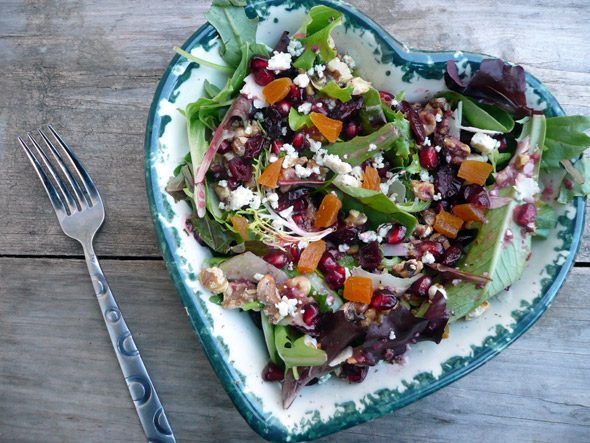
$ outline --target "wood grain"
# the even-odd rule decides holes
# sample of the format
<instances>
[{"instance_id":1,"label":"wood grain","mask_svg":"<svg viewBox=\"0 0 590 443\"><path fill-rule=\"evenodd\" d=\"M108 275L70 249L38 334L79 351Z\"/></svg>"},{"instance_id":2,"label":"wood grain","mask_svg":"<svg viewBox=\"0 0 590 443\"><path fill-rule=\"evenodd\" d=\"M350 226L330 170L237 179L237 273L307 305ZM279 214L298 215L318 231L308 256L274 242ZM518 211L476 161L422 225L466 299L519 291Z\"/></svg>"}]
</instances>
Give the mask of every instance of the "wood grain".
<instances>
[{"instance_id":1,"label":"wood grain","mask_svg":"<svg viewBox=\"0 0 590 443\"><path fill-rule=\"evenodd\" d=\"M106 203L107 219L95 245L106 272L180 441L260 441L238 414L208 364L163 265L150 218L144 184L143 142L147 113L158 82L172 56L171 46L183 43L203 22L210 0L178 1L4 0L0 2L0 320L0 441L145 441L102 322L78 245L62 234L39 183L16 142L16 137L49 121L61 131L93 176ZM590 272L590 233L587 229L575 267L552 307L531 330L493 361L458 382L398 412L337 435L343 441L526 441L588 441L590 433L590 312L587 301ZM521 64L547 85L569 114L590 114L589 6L586 0L446 1L351 0L407 45L430 50L455 49L482 52Z\"/></svg>"}]
</instances>

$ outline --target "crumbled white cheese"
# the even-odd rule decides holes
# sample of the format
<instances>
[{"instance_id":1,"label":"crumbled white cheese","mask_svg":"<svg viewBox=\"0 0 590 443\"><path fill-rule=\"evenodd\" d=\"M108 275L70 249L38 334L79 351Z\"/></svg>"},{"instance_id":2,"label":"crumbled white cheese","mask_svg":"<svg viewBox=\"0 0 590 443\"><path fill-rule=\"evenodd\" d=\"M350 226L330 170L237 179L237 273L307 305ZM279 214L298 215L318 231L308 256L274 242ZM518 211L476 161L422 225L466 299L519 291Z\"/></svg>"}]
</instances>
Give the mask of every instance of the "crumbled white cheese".
<instances>
[{"instance_id":1,"label":"crumbled white cheese","mask_svg":"<svg viewBox=\"0 0 590 443\"><path fill-rule=\"evenodd\" d=\"M324 77L324 71L326 67L325 65L315 65L313 68L318 78L320 79Z\"/></svg>"},{"instance_id":2,"label":"crumbled white cheese","mask_svg":"<svg viewBox=\"0 0 590 443\"><path fill-rule=\"evenodd\" d=\"M306 137L309 144L309 148L311 152L318 152L322 146L322 143L319 141L313 139L308 136Z\"/></svg>"},{"instance_id":3,"label":"crumbled white cheese","mask_svg":"<svg viewBox=\"0 0 590 443\"><path fill-rule=\"evenodd\" d=\"M346 174L352 171L352 167L347 163L341 160L339 156L334 154L329 154L324 157L323 162L325 166L329 168L333 171L338 174Z\"/></svg>"},{"instance_id":4,"label":"crumbled white cheese","mask_svg":"<svg viewBox=\"0 0 590 443\"><path fill-rule=\"evenodd\" d=\"M488 154L492 152L495 148L499 146L499 142L488 135L482 132L476 132L473 136L470 143L473 148L479 151L484 154Z\"/></svg>"},{"instance_id":5,"label":"crumbled white cheese","mask_svg":"<svg viewBox=\"0 0 590 443\"><path fill-rule=\"evenodd\" d=\"M515 182L514 188L516 191L514 198L518 201L527 201L532 202L534 196L540 192L540 189L537 182L534 178L527 177L522 173L518 173Z\"/></svg>"},{"instance_id":6,"label":"crumbled white cheese","mask_svg":"<svg viewBox=\"0 0 590 443\"><path fill-rule=\"evenodd\" d=\"M486 163L487 163L488 159L488 155L471 154L467 156L466 160L480 161Z\"/></svg>"},{"instance_id":7,"label":"crumbled white cheese","mask_svg":"<svg viewBox=\"0 0 590 443\"><path fill-rule=\"evenodd\" d=\"M218 207L219 205L219 209L224 210L225 210L226 206L226 204L222 201L220 201Z\"/></svg>"},{"instance_id":8,"label":"crumbled white cheese","mask_svg":"<svg viewBox=\"0 0 590 443\"><path fill-rule=\"evenodd\" d=\"M263 277L264 279L264 274L259 273L255 273L254 276L253 276L255 280L260 281Z\"/></svg>"},{"instance_id":9,"label":"crumbled white cheese","mask_svg":"<svg viewBox=\"0 0 590 443\"><path fill-rule=\"evenodd\" d=\"M244 85L240 91L240 93L249 99L253 99L253 106L256 108L263 108L269 106L269 104L262 92L264 87L259 85L255 82L253 74L250 74L244 78ZM260 120L263 118L261 116Z\"/></svg>"},{"instance_id":10,"label":"crumbled white cheese","mask_svg":"<svg viewBox=\"0 0 590 443\"><path fill-rule=\"evenodd\" d=\"M297 111L302 114L306 115L310 113L312 104L310 102L306 102L298 106Z\"/></svg>"},{"instance_id":11,"label":"crumbled white cheese","mask_svg":"<svg viewBox=\"0 0 590 443\"><path fill-rule=\"evenodd\" d=\"M348 84L348 85L353 87L352 95L361 95L370 90L372 86L373 85L369 82L359 77L354 77Z\"/></svg>"},{"instance_id":12,"label":"crumbled white cheese","mask_svg":"<svg viewBox=\"0 0 590 443\"><path fill-rule=\"evenodd\" d=\"M391 340L395 340L396 336L395 331L393 330L391 330L389 334L389 339Z\"/></svg>"},{"instance_id":13,"label":"crumbled white cheese","mask_svg":"<svg viewBox=\"0 0 590 443\"><path fill-rule=\"evenodd\" d=\"M356 178L350 175L346 175L340 174L335 177L335 178L333 182L335 184L345 186L360 187L361 185L361 181Z\"/></svg>"},{"instance_id":14,"label":"crumbled white cheese","mask_svg":"<svg viewBox=\"0 0 590 443\"><path fill-rule=\"evenodd\" d=\"M295 167L295 171L298 177L301 178L308 178L313 172L313 170L309 168L306 168L296 163Z\"/></svg>"},{"instance_id":15,"label":"crumbled white cheese","mask_svg":"<svg viewBox=\"0 0 590 443\"><path fill-rule=\"evenodd\" d=\"M223 188L227 187L228 185L228 184L227 180L221 180L218 182L218 186L222 187Z\"/></svg>"},{"instance_id":16,"label":"crumbled white cheese","mask_svg":"<svg viewBox=\"0 0 590 443\"><path fill-rule=\"evenodd\" d=\"M305 48L303 46L300 40L296 39L292 39L289 43L287 50L292 57L298 57L303 53Z\"/></svg>"},{"instance_id":17,"label":"crumbled white cheese","mask_svg":"<svg viewBox=\"0 0 590 443\"><path fill-rule=\"evenodd\" d=\"M266 196L266 200L271 206L271 207L276 209L278 206L278 201L279 197L277 193L273 191L272 192L268 192Z\"/></svg>"},{"instance_id":18,"label":"crumbled white cheese","mask_svg":"<svg viewBox=\"0 0 590 443\"><path fill-rule=\"evenodd\" d=\"M438 201L442 199L442 196L440 192L438 193L437 193L433 195L433 199L434 201Z\"/></svg>"},{"instance_id":19,"label":"crumbled white cheese","mask_svg":"<svg viewBox=\"0 0 590 443\"><path fill-rule=\"evenodd\" d=\"M423 170L421 171L420 172L420 180L424 182L430 182L432 179L432 177L427 170Z\"/></svg>"},{"instance_id":20,"label":"crumbled white cheese","mask_svg":"<svg viewBox=\"0 0 590 443\"><path fill-rule=\"evenodd\" d=\"M281 71L289 69L291 67L291 63L292 57L290 53L287 53L275 51L274 52L273 56L269 59L267 69L275 71L277 73Z\"/></svg>"},{"instance_id":21,"label":"crumbled white cheese","mask_svg":"<svg viewBox=\"0 0 590 443\"><path fill-rule=\"evenodd\" d=\"M376 232L374 231L366 231L359 234L359 239L365 243L369 243L375 240L377 240L378 237Z\"/></svg>"},{"instance_id":22,"label":"crumbled white cheese","mask_svg":"<svg viewBox=\"0 0 590 443\"><path fill-rule=\"evenodd\" d=\"M431 264L435 262L435 258L434 257L431 253L427 251L427 252L423 254L421 261L425 264Z\"/></svg>"},{"instance_id":23,"label":"crumbled white cheese","mask_svg":"<svg viewBox=\"0 0 590 443\"><path fill-rule=\"evenodd\" d=\"M312 337L307 334L305 334L304 337L304 344L313 348L317 349L317 346L318 344L316 339Z\"/></svg>"},{"instance_id":24,"label":"crumbled white cheese","mask_svg":"<svg viewBox=\"0 0 590 443\"><path fill-rule=\"evenodd\" d=\"M351 56L347 55L343 55L342 59L348 66L351 70L355 68L356 66L356 64L354 60Z\"/></svg>"},{"instance_id":25,"label":"crumbled white cheese","mask_svg":"<svg viewBox=\"0 0 590 443\"><path fill-rule=\"evenodd\" d=\"M300 241L298 244L298 248L301 250L305 249L309 244L309 242L304 241Z\"/></svg>"},{"instance_id":26,"label":"crumbled white cheese","mask_svg":"<svg viewBox=\"0 0 590 443\"><path fill-rule=\"evenodd\" d=\"M383 224L378 227L378 236L382 238L385 238L390 230L392 226L388 223L384 224Z\"/></svg>"},{"instance_id":27,"label":"crumbled white cheese","mask_svg":"<svg viewBox=\"0 0 590 443\"><path fill-rule=\"evenodd\" d=\"M257 120L263 120L264 118L264 117L263 113L259 111L254 114L254 118Z\"/></svg>"},{"instance_id":28,"label":"crumbled white cheese","mask_svg":"<svg viewBox=\"0 0 590 443\"><path fill-rule=\"evenodd\" d=\"M339 244L338 248L340 252L346 253L350 248L350 246L344 243L340 244Z\"/></svg>"},{"instance_id":29,"label":"crumbled white cheese","mask_svg":"<svg viewBox=\"0 0 590 443\"><path fill-rule=\"evenodd\" d=\"M344 350L339 353L329 364L330 367L334 367L339 365L342 363L346 362L353 354L352 348L351 346L347 346Z\"/></svg>"},{"instance_id":30,"label":"crumbled white cheese","mask_svg":"<svg viewBox=\"0 0 590 443\"><path fill-rule=\"evenodd\" d=\"M342 62L339 58L336 57L330 61L327 65L328 70L333 73L338 73L334 76L339 78L335 79L337 83L343 85L349 82L353 77L349 67L346 63Z\"/></svg>"},{"instance_id":31,"label":"crumbled white cheese","mask_svg":"<svg viewBox=\"0 0 590 443\"><path fill-rule=\"evenodd\" d=\"M261 199L260 196L255 194L252 198L250 202L250 208L255 209L255 210L260 208L261 203Z\"/></svg>"},{"instance_id":32,"label":"crumbled white cheese","mask_svg":"<svg viewBox=\"0 0 590 443\"><path fill-rule=\"evenodd\" d=\"M280 302L276 304L276 308L277 308L281 317L286 317L287 315L292 316L296 313L297 308L296 307L297 303L297 299L294 298L292 299L287 298L289 297L283 296Z\"/></svg>"},{"instance_id":33,"label":"crumbled white cheese","mask_svg":"<svg viewBox=\"0 0 590 443\"><path fill-rule=\"evenodd\" d=\"M439 113L437 113L435 117L436 122L441 122L442 120L442 115Z\"/></svg>"},{"instance_id":34,"label":"crumbled white cheese","mask_svg":"<svg viewBox=\"0 0 590 443\"><path fill-rule=\"evenodd\" d=\"M380 183L380 192L388 196L390 187L389 183Z\"/></svg>"},{"instance_id":35,"label":"crumbled white cheese","mask_svg":"<svg viewBox=\"0 0 590 443\"><path fill-rule=\"evenodd\" d=\"M254 196L253 192L249 189L242 186L240 186L230 194L229 201L229 210L237 210L249 204L252 200Z\"/></svg>"},{"instance_id":36,"label":"crumbled white cheese","mask_svg":"<svg viewBox=\"0 0 590 443\"><path fill-rule=\"evenodd\" d=\"M269 163L273 163L277 161L279 157L274 154L270 154L269 159Z\"/></svg>"},{"instance_id":37,"label":"crumbled white cheese","mask_svg":"<svg viewBox=\"0 0 590 443\"><path fill-rule=\"evenodd\" d=\"M310 81L309 77L306 73L302 73L295 77L293 81L293 83L301 88L305 88L309 85Z\"/></svg>"},{"instance_id":38,"label":"crumbled white cheese","mask_svg":"<svg viewBox=\"0 0 590 443\"><path fill-rule=\"evenodd\" d=\"M384 167L385 166L384 159L382 153L378 153L373 156L373 167L376 169L380 169Z\"/></svg>"},{"instance_id":39,"label":"crumbled white cheese","mask_svg":"<svg viewBox=\"0 0 590 443\"><path fill-rule=\"evenodd\" d=\"M372 144L369 144L368 151L373 151L377 149L377 147L374 143L370 143Z\"/></svg>"},{"instance_id":40,"label":"crumbled white cheese","mask_svg":"<svg viewBox=\"0 0 590 443\"><path fill-rule=\"evenodd\" d=\"M423 143L423 146L431 146L431 142L429 138L426 137Z\"/></svg>"},{"instance_id":41,"label":"crumbled white cheese","mask_svg":"<svg viewBox=\"0 0 590 443\"><path fill-rule=\"evenodd\" d=\"M435 148L436 152L440 152L442 148L440 147L442 146L437 146L439 145L435 146Z\"/></svg>"}]
</instances>

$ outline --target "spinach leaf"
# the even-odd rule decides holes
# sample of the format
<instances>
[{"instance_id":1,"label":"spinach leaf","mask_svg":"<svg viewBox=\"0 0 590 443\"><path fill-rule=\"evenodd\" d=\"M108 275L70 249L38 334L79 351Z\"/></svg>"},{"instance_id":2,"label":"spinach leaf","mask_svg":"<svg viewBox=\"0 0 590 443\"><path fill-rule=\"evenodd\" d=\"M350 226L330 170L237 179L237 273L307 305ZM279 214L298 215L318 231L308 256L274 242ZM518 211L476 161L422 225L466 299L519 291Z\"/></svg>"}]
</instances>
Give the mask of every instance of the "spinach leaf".
<instances>
[{"instance_id":1,"label":"spinach leaf","mask_svg":"<svg viewBox=\"0 0 590 443\"><path fill-rule=\"evenodd\" d=\"M206 78L204 81L204 90L207 95L211 98L215 97L216 95L220 93L221 89L214 84L210 83Z\"/></svg>"},{"instance_id":2,"label":"spinach leaf","mask_svg":"<svg viewBox=\"0 0 590 443\"><path fill-rule=\"evenodd\" d=\"M325 6L315 6L311 9L307 18L300 29L295 35L296 36L301 33L305 33L306 37L301 39L301 42L305 48L305 50L292 65L296 68L300 68L308 70L313 66L318 55L323 62L327 62L331 60L336 56L336 52L329 46L329 39L332 29L342 23L343 13Z\"/></svg>"},{"instance_id":3,"label":"spinach leaf","mask_svg":"<svg viewBox=\"0 0 590 443\"><path fill-rule=\"evenodd\" d=\"M308 346L304 341L304 335L296 339L291 337L287 326L276 325L274 328L275 332L274 336L276 348L279 355L285 364L286 369L301 366L319 366L327 363L327 355L325 351Z\"/></svg>"},{"instance_id":4,"label":"spinach leaf","mask_svg":"<svg viewBox=\"0 0 590 443\"><path fill-rule=\"evenodd\" d=\"M228 80L225 86L213 99L216 102L223 102L229 99L242 88L244 79L249 73L248 63L252 55L256 54L263 55L268 52L262 52L259 47L260 45L245 44L241 48L241 59L232 76Z\"/></svg>"},{"instance_id":5,"label":"spinach leaf","mask_svg":"<svg viewBox=\"0 0 590 443\"><path fill-rule=\"evenodd\" d=\"M573 186L570 190L562 182L558 200L559 203L566 204L570 202L575 196L585 197L590 194L590 158L583 157L574 164L574 166L581 174L584 179L583 185L573 181Z\"/></svg>"},{"instance_id":6,"label":"spinach leaf","mask_svg":"<svg viewBox=\"0 0 590 443\"><path fill-rule=\"evenodd\" d=\"M509 204L497 209L489 209L486 213L487 223L481 225L477 236L463 262L460 266L460 270L478 275L486 275L492 280L480 288L476 283L465 281L457 286L447 285L448 300L447 305L449 312L452 312L451 321L459 319L488 299L519 279L527 264L527 259L531 250L531 235L525 233L513 220L513 209L521 203L513 199L516 190L511 186L507 186L499 190L498 197L508 197L512 198ZM545 116L536 114L531 118L531 124L524 128L527 132L521 135L530 137L530 147L534 150L543 145L545 130ZM535 172L538 177L538 167Z\"/></svg>"},{"instance_id":7,"label":"spinach leaf","mask_svg":"<svg viewBox=\"0 0 590 443\"><path fill-rule=\"evenodd\" d=\"M555 212L553 208L549 205L542 202L538 202L542 205L538 207L537 216L535 222L536 226L535 237L546 239L553 228L555 224Z\"/></svg>"},{"instance_id":8,"label":"spinach leaf","mask_svg":"<svg viewBox=\"0 0 590 443\"><path fill-rule=\"evenodd\" d=\"M420 212L430 207L432 200L425 201L415 198L413 202L397 203L398 208L404 211L409 213Z\"/></svg>"},{"instance_id":9,"label":"spinach leaf","mask_svg":"<svg viewBox=\"0 0 590 443\"><path fill-rule=\"evenodd\" d=\"M249 19L246 15L243 5L246 2L226 1L218 1L214 1L210 10L204 14L211 25L215 27L220 36L222 43L220 50L220 54L226 63L233 67L238 67L242 58L242 51L241 49L244 44L256 44L256 33L259 19L257 17L253 19Z\"/></svg>"},{"instance_id":10,"label":"spinach leaf","mask_svg":"<svg viewBox=\"0 0 590 443\"><path fill-rule=\"evenodd\" d=\"M312 123L309 115L300 114L294 107L291 107L288 118L288 122L291 130L295 131L299 129L304 126L310 127Z\"/></svg>"},{"instance_id":11,"label":"spinach leaf","mask_svg":"<svg viewBox=\"0 0 590 443\"><path fill-rule=\"evenodd\" d=\"M261 310L261 323L266 345L270 358L272 362L278 365L280 363L280 359L276 348L274 335L275 333L275 327L269 320L267 315Z\"/></svg>"},{"instance_id":12,"label":"spinach leaf","mask_svg":"<svg viewBox=\"0 0 590 443\"><path fill-rule=\"evenodd\" d=\"M316 89L322 94L333 98L341 100L343 102L348 102L352 97L353 86L340 87L333 79L324 86ZM314 85L315 88L315 82Z\"/></svg>"},{"instance_id":13,"label":"spinach leaf","mask_svg":"<svg viewBox=\"0 0 590 443\"><path fill-rule=\"evenodd\" d=\"M206 243L213 251L223 254L228 254L231 250L232 244L241 242L241 236L234 232L223 228L223 226L210 218L206 214L202 217L192 217L191 222L200 239Z\"/></svg>"},{"instance_id":14,"label":"spinach leaf","mask_svg":"<svg viewBox=\"0 0 590 443\"><path fill-rule=\"evenodd\" d=\"M417 223L416 218L403 210L394 203L386 196L383 193L356 187L336 185L346 195L355 199L362 205L361 210L354 207L349 208L359 210L367 215L369 223L373 225L396 221L402 224L408 228L408 236L412 233ZM355 205L348 202L349 207ZM373 210L368 212L366 210Z\"/></svg>"},{"instance_id":15,"label":"spinach leaf","mask_svg":"<svg viewBox=\"0 0 590 443\"><path fill-rule=\"evenodd\" d=\"M209 298L209 301L217 305L221 306L223 301L223 296L221 295L214 295Z\"/></svg>"},{"instance_id":16,"label":"spinach leaf","mask_svg":"<svg viewBox=\"0 0 590 443\"><path fill-rule=\"evenodd\" d=\"M462 102L463 110L462 117L468 121L471 126L482 129L497 131L504 133L510 132L514 127L514 121L508 112L495 106L477 103L472 99L464 96L456 92L450 91L445 91L438 94L439 97L446 97L455 107L458 102Z\"/></svg>"},{"instance_id":17,"label":"spinach leaf","mask_svg":"<svg viewBox=\"0 0 590 443\"><path fill-rule=\"evenodd\" d=\"M586 116L561 116L547 119L547 128L542 166L544 168L560 168L559 162L563 159L572 160L585 151L590 145L590 137L583 132L590 129L590 117Z\"/></svg>"},{"instance_id":18,"label":"spinach leaf","mask_svg":"<svg viewBox=\"0 0 590 443\"><path fill-rule=\"evenodd\" d=\"M382 123L386 121L383 104L382 103L379 92L375 89L371 88L370 90L363 94L363 106L359 115L362 126L365 132L370 133L375 132Z\"/></svg>"},{"instance_id":19,"label":"spinach leaf","mask_svg":"<svg viewBox=\"0 0 590 443\"><path fill-rule=\"evenodd\" d=\"M173 49L175 52L191 61L196 63L200 65L206 66L220 71L228 73L233 73L234 69L233 67L229 66L220 65L200 58L191 54L176 46L174 46Z\"/></svg>"},{"instance_id":20,"label":"spinach leaf","mask_svg":"<svg viewBox=\"0 0 590 443\"><path fill-rule=\"evenodd\" d=\"M195 174L203 159L209 147L209 145L206 139L206 126L200 118L199 115L200 106L197 102L188 105L185 112L187 123L187 130L190 156L191 156L192 167Z\"/></svg>"},{"instance_id":21,"label":"spinach leaf","mask_svg":"<svg viewBox=\"0 0 590 443\"><path fill-rule=\"evenodd\" d=\"M335 143L327 147L328 154L337 154L353 167L359 165L366 160L372 157L380 150L384 152L395 146L395 142L399 136L399 129L392 123L387 123L378 130L366 136L358 136L348 141ZM369 150L371 144L376 145L377 149Z\"/></svg>"}]
</instances>

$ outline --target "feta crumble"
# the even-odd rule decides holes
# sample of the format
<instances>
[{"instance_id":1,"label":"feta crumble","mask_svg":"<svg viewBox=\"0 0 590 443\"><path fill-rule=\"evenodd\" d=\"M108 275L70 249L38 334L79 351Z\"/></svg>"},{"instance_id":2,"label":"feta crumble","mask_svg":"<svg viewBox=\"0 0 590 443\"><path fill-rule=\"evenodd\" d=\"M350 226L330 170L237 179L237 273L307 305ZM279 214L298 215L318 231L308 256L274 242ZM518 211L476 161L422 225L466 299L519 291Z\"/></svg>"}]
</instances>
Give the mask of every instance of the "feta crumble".
<instances>
[{"instance_id":1,"label":"feta crumble","mask_svg":"<svg viewBox=\"0 0 590 443\"><path fill-rule=\"evenodd\" d=\"M253 106L256 108L263 108L269 106L269 103L264 96L262 92L264 87L259 85L255 82L253 74L250 74L244 78L244 85L240 91L240 93L249 99L253 100ZM259 118L263 120L263 117Z\"/></svg>"},{"instance_id":2,"label":"feta crumble","mask_svg":"<svg viewBox=\"0 0 590 443\"><path fill-rule=\"evenodd\" d=\"M499 142L488 135L482 132L476 132L473 136L470 143L473 148L479 151L483 154L488 154L492 152L495 148L499 146Z\"/></svg>"},{"instance_id":3,"label":"feta crumble","mask_svg":"<svg viewBox=\"0 0 590 443\"><path fill-rule=\"evenodd\" d=\"M350 246L344 243L343 243L338 246L339 251L345 253L350 249Z\"/></svg>"},{"instance_id":4,"label":"feta crumble","mask_svg":"<svg viewBox=\"0 0 590 443\"><path fill-rule=\"evenodd\" d=\"M297 111L302 114L306 115L310 113L312 104L310 102L306 102L298 106Z\"/></svg>"},{"instance_id":5,"label":"feta crumble","mask_svg":"<svg viewBox=\"0 0 590 443\"><path fill-rule=\"evenodd\" d=\"M339 156L334 154L329 154L324 157L323 161L325 166L329 168L333 171L338 174L346 174L352 171L352 167L347 163L341 160Z\"/></svg>"},{"instance_id":6,"label":"feta crumble","mask_svg":"<svg viewBox=\"0 0 590 443\"><path fill-rule=\"evenodd\" d=\"M369 243L373 241L377 240L378 237L375 231L367 231L359 234L359 239L365 243Z\"/></svg>"},{"instance_id":7,"label":"feta crumble","mask_svg":"<svg viewBox=\"0 0 590 443\"><path fill-rule=\"evenodd\" d=\"M356 64L354 60L351 56L347 55L343 55L342 59L348 66L350 70L354 69L356 66Z\"/></svg>"},{"instance_id":8,"label":"feta crumble","mask_svg":"<svg viewBox=\"0 0 590 443\"><path fill-rule=\"evenodd\" d=\"M341 174L336 176L333 182L333 183L338 184L344 186L360 187L361 185L361 181L356 178L350 175L343 175Z\"/></svg>"},{"instance_id":9,"label":"feta crumble","mask_svg":"<svg viewBox=\"0 0 590 443\"><path fill-rule=\"evenodd\" d=\"M228 184L227 180L221 180L218 182L218 186L222 187L223 188L227 187L228 185Z\"/></svg>"},{"instance_id":10,"label":"feta crumble","mask_svg":"<svg viewBox=\"0 0 590 443\"><path fill-rule=\"evenodd\" d=\"M275 71L275 73L285 70L289 69L291 66L292 57L290 53L287 53L275 51L274 52L273 56L269 59L267 69Z\"/></svg>"},{"instance_id":11,"label":"feta crumble","mask_svg":"<svg viewBox=\"0 0 590 443\"><path fill-rule=\"evenodd\" d=\"M298 57L303 53L305 49L300 41L296 39L292 39L289 43L287 50L292 57Z\"/></svg>"},{"instance_id":12,"label":"feta crumble","mask_svg":"<svg viewBox=\"0 0 590 443\"><path fill-rule=\"evenodd\" d=\"M435 295L437 291L440 291L445 299L447 298L447 294L445 289L441 286L435 284L430 287L428 291L429 298L432 299Z\"/></svg>"},{"instance_id":13,"label":"feta crumble","mask_svg":"<svg viewBox=\"0 0 590 443\"><path fill-rule=\"evenodd\" d=\"M425 254L423 254L421 261L425 264L431 264L435 262L435 258L434 257L431 253L427 251Z\"/></svg>"},{"instance_id":14,"label":"feta crumble","mask_svg":"<svg viewBox=\"0 0 590 443\"><path fill-rule=\"evenodd\" d=\"M514 198L518 201L528 201L532 202L535 195L539 193L540 189L537 182L534 178L526 177L523 173L519 173L515 180L515 185L513 186L516 191Z\"/></svg>"},{"instance_id":15,"label":"feta crumble","mask_svg":"<svg viewBox=\"0 0 590 443\"><path fill-rule=\"evenodd\" d=\"M435 117L435 119L437 123L442 121L442 115L439 113L437 113Z\"/></svg>"},{"instance_id":16,"label":"feta crumble","mask_svg":"<svg viewBox=\"0 0 590 443\"><path fill-rule=\"evenodd\" d=\"M297 299L290 299L284 295L280 302L275 305L278 310L281 317L293 316L296 312Z\"/></svg>"},{"instance_id":17,"label":"feta crumble","mask_svg":"<svg viewBox=\"0 0 590 443\"><path fill-rule=\"evenodd\" d=\"M373 151L377 149L377 147L374 143L370 143L372 144L369 144L368 151Z\"/></svg>"},{"instance_id":18,"label":"feta crumble","mask_svg":"<svg viewBox=\"0 0 590 443\"><path fill-rule=\"evenodd\" d=\"M393 330L391 330L389 334L389 339L391 340L395 340L396 336L395 331Z\"/></svg>"},{"instance_id":19,"label":"feta crumble","mask_svg":"<svg viewBox=\"0 0 590 443\"><path fill-rule=\"evenodd\" d=\"M266 196L265 198L272 208L275 209L278 207L278 201L279 197L277 193L275 192L269 192Z\"/></svg>"},{"instance_id":20,"label":"feta crumble","mask_svg":"<svg viewBox=\"0 0 590 443\"><path fill-rule=\"evenodd\" d=\"M252 200L254 196L253 192L249 189L242 186L240 186L230 194L229 201L229 210L237 210L249 204Z\"/></svg>"},{"instance_id":21,"label":"feta crumble","mask_svg":"<svg viewBox=\"0 0 590 443\"><path fill-rule=\"evenodd\" d=\"M341 85L348 83L353 77L349 67L346 63L343 62L337 57L328 62L327 67L328 70L333 73L337 73L336 77L336 82Z\"/></svg>"},{"instance_id":22,"label":"feta crumble","mask_svg":"<svg viewBox=\"0 0 590 443\"><path fill-rule=\"evenodd\" d=\"M264 279L264 274L259 273L255 273L254 276L253 276L255 280L260 281L263 277Z\"/></svg>"},{"instance_id":23,"label":"feta crumble","mask_svg":"<svg viewBox=\"0 0 590 443\"><path fill-rule=\"evenodd\" d=\"M354 77L348 84L348 85L353 87L352 95L359 95L363 94L371 89L372 85L371 83L359 77Z\"/></svg>"},{"instance_id":24,"label":"feta crumble","mask_svg":"<svg viewBox=\"0 0 590 443\"><path fill-rule=\"evenodd\" d=\"M310 81L309 77L306 73L302 73L297 76L293 81L293 83L301 88L305 88L309 85Z\"/></svg>"}]
</instances>

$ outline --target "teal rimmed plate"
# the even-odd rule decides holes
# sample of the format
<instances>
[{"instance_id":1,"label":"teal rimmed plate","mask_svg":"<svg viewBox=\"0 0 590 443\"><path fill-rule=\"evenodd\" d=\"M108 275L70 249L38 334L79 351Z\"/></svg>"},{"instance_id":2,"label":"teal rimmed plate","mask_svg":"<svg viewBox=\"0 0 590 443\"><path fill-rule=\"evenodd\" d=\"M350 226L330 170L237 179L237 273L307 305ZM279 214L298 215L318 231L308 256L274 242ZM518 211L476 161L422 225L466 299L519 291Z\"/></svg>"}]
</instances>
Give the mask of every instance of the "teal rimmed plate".
<instances>
[{"instance_id":1,"label":"teal rimmed plate","mask_svg":"<svg viewBox=\"0 0 590 443\"><path fill-rule=\"evenodd\" d=\"M417 400L464 376L495 356L527 330L543 313L552 302L572 265L580 242L584 220L584 200L577 198L573 204L558 209L558 223L547 241L534 242L532 258L522 279L492 300L492 309L471 322L459 321L451 326L450 337L439 345L421 343L413 346L404 365L380 365L372 369L363 383L354 385L335 379L305 388L289 410L282 410L279 384L262 382L261 372L268 359L262 335L246 314L224 310L208 301L210 295L200 287L198 275L202 261L211 254L183 230L191 209L184 202L175 203L163 190L174 169L188 151L185 120L178 110L202 96L204 79L223 87L226 79L218 72L174 56L160 82L149 113L145 143L146 182L152 217L163 256L175 286L207 355L229 396L250 426L267 439L281 441L310 440L353 426L391 412ZM478 66L484 55L457 51L433 52L410 49L392 37L376 23L356 9L342 2L328 0L316 1L253 1L248 7L249 13L260 16L258 39L273 47L283 30L296 31L310 6L323 3L344 12L345 23L332 33L341 52L349 53L368 79L379 89L395 92L404 89L409 100L425 99L444 88L443 76L447 59L455 59L461 72L470 75ZM186 41L182 48L204 59L220 63L218 35L207 23ZM547 116L563 115L563 110L549 91L533 75L527 74L527 99L530 106L544 111Z\"/></svg>"}]
</instances>

